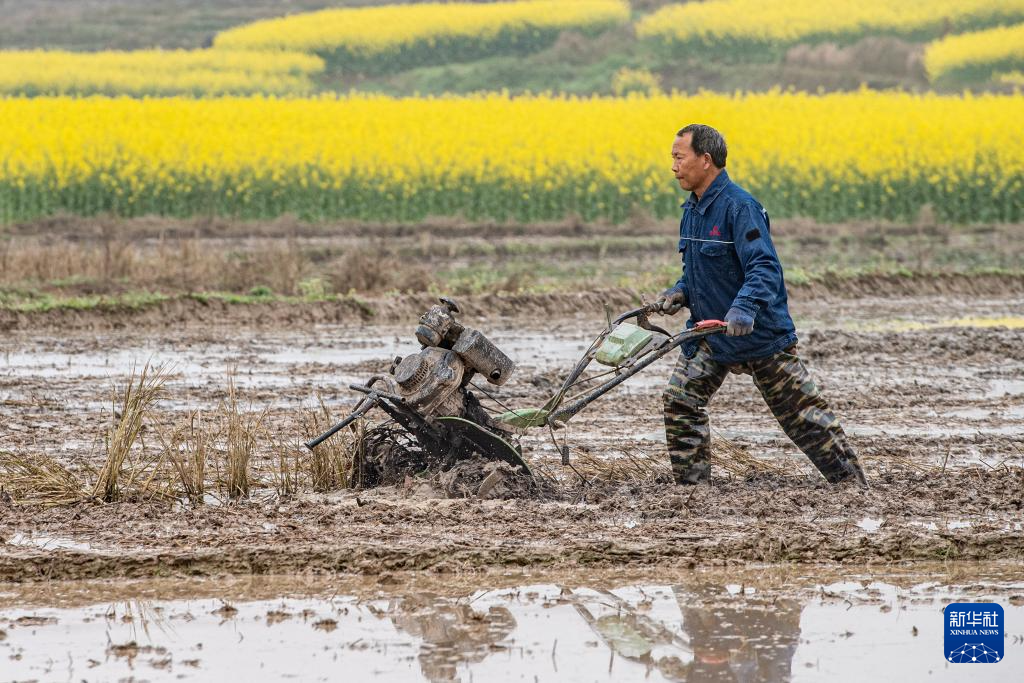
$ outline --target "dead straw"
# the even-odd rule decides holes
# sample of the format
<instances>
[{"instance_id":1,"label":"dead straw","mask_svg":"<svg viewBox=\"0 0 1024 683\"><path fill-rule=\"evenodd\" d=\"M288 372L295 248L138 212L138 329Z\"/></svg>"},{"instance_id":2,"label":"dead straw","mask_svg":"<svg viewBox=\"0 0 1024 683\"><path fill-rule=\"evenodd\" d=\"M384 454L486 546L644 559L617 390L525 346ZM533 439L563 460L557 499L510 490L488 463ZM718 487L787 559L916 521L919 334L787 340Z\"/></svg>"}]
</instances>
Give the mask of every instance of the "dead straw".
<instances>
[{"instance_id":1,"label":"dead straw","mask_svg":"<svg viewBox=\"0 0 1024 683\"><path fill-rule=\"evenodd\" d=\"M112 409L117 422L106 433L106 460L101 468L93 489L93 495L108 503L118 500L122 491L132 488L137 478L149 470L150 476L141 488L146 489L150 487L162 461L132 463L130 458L132 449L141 431L144 419L156 401L163 396L165 384L169 377L169 371L163 366L151 366L148 361L139 374L133 365L119 402L116 386ZM120 480L125 471L129 477L124 483Z\"/></svg>"},{"instance_id":2,"label":"dead straw","mask_svg":"<svg viewBox=\"0 0 1024 683\"><path fill-rule=\"evenodd\" d=\"M229 499L236 499L249 496L252 483L250 472L252 457L256 449L257 439L261 431L263 423L269 410L269 406L256 416L251 411L243 415L239 408L237 391L233 370L228 371L228 402L223 408L226 424L225 464L224 481Z\"/></svg>"},{"instance_id":3,"label":"dead straw","mask_svg":"<svg viewBox=\"0 0 1024 683\"><path fill-rule=\"evenodd\" d=\"M270 458L271 474L275 490L279 496L284 497L298 494L302 477L302 449L297 440L293 443L289 443L277 436L268 429L264 428L261 431L261 439L270 444Z\"/></svg>"},{"instance_id":4,"label":"dead straw","mask_svg":"<svg viewBox=\"0 0 1024 683\"><path fill-rule=\"evenodd\" d=\"M167 440L161 435L168 458L180 484L182 492L193 505L199 505L204 502L205 490L205 479L207 459L215 436L208 428L201 411L191 411L188 415L187 422L175 430Z\"/></svg>"},{"instance_id":5,"label":"dead straw","mask_svg":"<svg viewBox=\"0 0 1024 683\"><path fill-rule=\"evenodd\" d=\"M47 507L71 504L89 497L90 493L84 482L72 472L55 460L44 454L25 454L0 451L0 475L7 490L17 503Z\"/></svg>"},{"instance_id":6,"label":"dead straw","mask_svg":"<svg viewBox=\"0 0 1024 683\"><path fill-rule=\"evenodd\" d=\"M662 452L651 453L638 448L620 449L617 457L597 456L585 451L574 456L575 466L581 476L588 480L632 484L649 482L659 477L671 477L671 469L668 457ZM712 442L710 462L713 466L735 476L747 476L751 474L784 474L787 470L782 466L756 458L729 440L716 434Z\"/></svg>"},{"instance_id":7,"label":"dead straw","mask_svg":"<svg viewBox=\"0 0 1024 683\"><path fill-rule=\"evenodd\" d=\"M351 430L345 430L321 444L311 451L308 458L308 467L309 477L313 490L319 492L327 492L345 488L349 485L348 474L351 467L353 454ZM335 421L322 397L318 395L319 409L307 409L304 416L303 426L308 439L326 431ZM352 429L359 431L360 427L354 424Z\"/></svg>"},{"instance_id":8,"label":"dead straw","mask_svg":"<svg viewBox=\"0 0 1024 683\"><path fill-rule=\"evenodd\" d=\"M774 474L778 475L791 474L793 470L774 462L759 459L749 454L746 450L713 430L713 437L711 445L710 460L712 467L717 467L733 475L742 477L754 474Z\"/></svg>"}]
</instances>

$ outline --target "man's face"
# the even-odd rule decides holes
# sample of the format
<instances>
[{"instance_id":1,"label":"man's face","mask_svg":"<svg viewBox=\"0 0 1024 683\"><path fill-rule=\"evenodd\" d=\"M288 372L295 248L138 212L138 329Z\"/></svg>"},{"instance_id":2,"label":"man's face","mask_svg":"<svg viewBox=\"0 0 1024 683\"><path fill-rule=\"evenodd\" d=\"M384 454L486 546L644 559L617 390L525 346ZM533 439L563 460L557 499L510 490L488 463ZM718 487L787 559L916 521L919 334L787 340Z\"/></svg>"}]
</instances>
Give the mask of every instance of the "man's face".
<instances>
[{"instance_id":1,"label":"man's face","mask_svg":"<svg viewBox=\"0 0 1024 683\"><path fill-rule=\"evenodd\" d=\"M692 133L686 133L680 137L676 137L672 146L672 157L673 161L672 170L681 188L686 191L693 191L702 186L712 167L710 154L696 155L691 145Z\"/></svg>"}]
</instances>

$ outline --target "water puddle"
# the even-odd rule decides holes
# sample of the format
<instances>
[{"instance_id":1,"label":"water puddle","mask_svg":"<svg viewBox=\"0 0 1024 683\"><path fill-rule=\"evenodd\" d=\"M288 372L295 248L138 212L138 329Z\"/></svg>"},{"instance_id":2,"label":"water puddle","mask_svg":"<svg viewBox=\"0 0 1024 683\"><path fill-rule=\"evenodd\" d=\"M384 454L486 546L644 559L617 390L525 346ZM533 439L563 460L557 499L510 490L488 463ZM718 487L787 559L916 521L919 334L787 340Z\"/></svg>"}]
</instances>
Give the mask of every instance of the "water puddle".
<instances>
[{"instance_id":1,"label":"water puddle","mask_svg":"<svg viewBox=\"0 0 1024 683\"><path fill-rule=\"evenodd\" d=\"M69 550L81 552L92 552L93 548L91 544L70 539L53 537L42 535L15 533L4 541L7 545L39 548L46 550Z\"/></svg>"},{"instance_id":2,"label":"water puddle","mask_svg":"<svg viewBox=\"0 0 1024 683\"><path fill-rule=\"evenodd\" d=\"M884 428L852 424L843 426L846 433L853 436L876 437L896 437L908 439L916 438L949 437L972 437L982 435L1016 436L1024 434L1024 424L1015 424L991 426L939 426L935 425L904 427L888 425Z\"/></svg>"},{"instance_id":3,"label":"water puddle","mask_svg":"<svg viewBox=\"0 0 1024 683\"><path fill-rule=\"evenodd\" d=\"M172 364L180 382L201 383L214 375L219 380L229 365L243 366L257 358L261 369L258 373L238 372L236 379L240 386L255 383L290 382L293 369L300 366L324 369L324 377L337 382L337 367L372 361L386 361L396 356L417 352L420 348L409 330L388 328L363 328L356 335L348 327L320 326L308 332L286 335L270 335L249 342L238 340L228 343L209 341L187 343L117 340L97 336L95 345L79 349L74 342L52 344L47 348L29 348L7 351L0 356L0 376L62 379L120 377L134 365L140 367L147 362ZM576 331L501 330L487 333L493 341L516 361L526 365L540 361L568 367L581 356L590 340ZM301 380L307 384L310 380L308 371Z\"/></svg>"},{"instance_id":4,"label":"water puddle","mask_svg":"<svg viewBox=\"0 0 1024 683\"><path fill-rule=\"evenodd\" d=\"M885 521L881 519L864 517L855 524L860 528L869 533L877 531Z\"/></svg>"},{"instance_id":5,"label":"water puddle","mask_svg":"<svg viewBox=\"0 0 1024 683\"><path fill-rule=\"evenodd\" d=\"M1024 581L1016 567L994 565L968 566L953 564L876 572L807 567L722 569L698 571L665 570L654 573L491 574L464 576L385 575L379 578L244 577L208 580L95 581L0 587L0 652L5 678L116 680L130 676L153 681L238 679L280 680L481 681L503 680L620 681L954 680L966 673L943 659L943 607L950 602L997 601L1004 607L1008 634L1024 622ZM971 669L973 680L1019 680L1024 674L1024 645L1008 639L1005 660L997 667Z\"/></svg>"},{"instance_id":6,"label":"water puddle","mask_svg":"<svg viewBox=\"0 0 1024 683\"><path fill-rule=\"evenodd\" d=\"M1024 380L1008 379L995 379L990 382L990 388L988 396L994 398L1014 396L1024 396Z\"/></svg>"},{"instance_id":7,"label":"water puddle","mask_svg":"<svg viewBox=\"0 0 1024 683\"><path fill-rule=\"evenodd\" d=\"M909 524L933 531L943 530L952 531L971 528L976 523L969 520L948 520L944 519L940 521L914 520L907 520ZM856 526L869 533L876 532L886 523L886 519L865 517L856 522ZM1001 529L1008 531L1022 529L1022 523L1009 523L993 518L992 522L999 525Z\"/></svg>"},{"instance_id":8,"label":"water puddle","mask_svg":"<svg viewBox=\"0 0 1024 683\"><path fill-rule=\"evenodd\" d=\"M938 416L943 417L953 417L968 421L977 421L996 420L1001 422L1010 419L1019 419L1024 418L1024 405L1019 406L1004 406L993 408L970 408L943 412Z\"/></svg>"},{"instance_id":9,"label":"water puddle","mask_svg":"<svg viewBox=\"0 0 1024 683\"><path fill-rule=\"evenodd\" d=\"M88 380L101 387L124 381L133 366L140 368L147 362L167 365L174 372L167 386L172 395L179 391L225 386L227 368L235 368L234 381L240 389L306 394L306 404L317 405L316 391L340 391L339 400L356 399L348 390L349 383L364 383L375 371L359 369L360 364L376 362L386 365L393 358L414 353L420 349L409 329L371 327L357 330L338 326L321 326L295 334L272 334L253 340L236 339L226 342L211 340L197 342L108 339L100 336L93 345L81 346L81 340L51 342L44 347L14 349L0 355L0 379L16 380L0 391L0 401L31 403L35 384L17 380L47 380L67 383ZM520 328L488 331L489 338L519 364L518 378L554 367L568 372L592 341L592 335L576 330L534 330ZM651 368L626 382L620 392L663 385L676 359L674 353ZM216 408L217 400L190 399L187 403L163 401L164 408ZM77 405L102 411L110 406L85 399Z\"/></svg>"}]
</instances>

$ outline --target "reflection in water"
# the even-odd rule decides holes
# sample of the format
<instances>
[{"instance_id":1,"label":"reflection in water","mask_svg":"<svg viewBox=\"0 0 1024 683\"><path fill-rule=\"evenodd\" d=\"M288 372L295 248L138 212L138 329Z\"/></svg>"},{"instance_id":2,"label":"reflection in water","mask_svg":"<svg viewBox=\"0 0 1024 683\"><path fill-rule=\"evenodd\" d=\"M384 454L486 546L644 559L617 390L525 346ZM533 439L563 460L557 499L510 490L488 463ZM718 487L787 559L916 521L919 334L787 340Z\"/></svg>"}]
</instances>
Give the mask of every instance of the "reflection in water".
<instances>
[{"instance_id":1,"label":"reflection in water","mask_svg":"<svg viewBox=\"0 0 1024 683\"><path fill-rule=\"evenodd\" d=\"M726 586L710 583L678 585L671 587L677 617L666 621L663 613L656 617L649 614L653 598L639 587L639 600L628 600L605 588L578 588L554 587L552 604L570 605L586 627L616 656L643 666L648 674L655 671L667 680L693 682L778 683L791 680L792 660L799 642L802 605L792 598L762 599L751 589L732 596ZM494 653L514 647L517 622L509 608L499 604L475 609L470 598L452 599L430 594L418 594L392 600L379 616L386 616L397 629L422 640L418 659L423 675L432 682L461 681L460 673Z\"/></svg>"},{"instance_id":2,"label":"reflection in water","mask_svg":"<svg viewBox=\"0 0 1024 683\"><path fill-rule=\"evenodd\" d=\"M681 632L674 632L664 623L653 619L640 611L647 603L643 600L636 606L607 590L599 590L597 601L602 608L615 607L615 613L596 617L584 594L563 589L563 595L571 596L577 611L587 624L613 652L622 657L658 671L665 679L698 683L705 681L747 683L776 683L790 680L793 656L799 642L801 605L793 599L764 600L745 595L740 605L723 606L723 598L731 598L726 587L713 584L700 584L690 588L680 585L671 588L681 615Z\"/></svg>"},{"instance_id":3,"label":"reflection in water","mask_svg":"<svg viewBox=\"0 0 1024 683\"><path fill-rule=\"evenodd\" d=\"M706 681L734 681L738 683L774 683L790 680L793 657L799 642L802 605L793 599L764 600L747 595L739 606L721 607L722 597L727 591L721 586L704 583L691 592L681 585L672 588L682 611L684 627L689 635L694 658L686 679L690 683Z\"/></svg>"},{"instance_id":4,"label":"reflection in water","mask_svg":"<svg viewBox=\"0 0 1024 683\"><path fill-rule=\"evenodd\" d=\"M584 596L563 588L563 595L572 596L576 610L588 625L615 654L644 665L648 672L656 668L667 680L684 680L692 654L689 642L685 637L669 629L664 623L654 620L641 611L649 604L646 598L636 606L607 590L598 590L598 605L602 608L614 607L615 612L596 616Z\"/></svg>"},{"instance_id":5,"label":"reflection in water","mask_svg":"<svg viewBox=\"0 0 1024 683\"><path fill-rule=\"evenodd\" d=\"M847 572L825 577L822 571L777 575L762 570L682 571L653 578L561 574L539 584L535 576L418 579L393 585L324 578L296 589L302 580L286 576L252 582L258 587L231 591L222 584L155 580L116 586L109 581L0 587L0 667L6 679L118 680L130 677L156 681L240 679L245 680L337 680L340 665L346 679L384 681L617 681L622 680L756 683L809 680L946 680L960 672L939 656L942 634L941 607L948 602L1000 601L1008 623L1024 623L1024 605L1005 598L1024 592L1016 565L1004 575L973 570L960 579L922 571L910 577L867 575L856 580ZM1024 659L1006 657L1002 680L1024 680Z\"/></svg>"},{"instance_id":6,"label":"reflection in water","mask_svg":"<svg viewBox=\"0 0 1024 683\"><path fill-rule=\"evenodd\" d=\"M517 625L514 617L506 607L492 605L485 611L477 611L467 602L457 601L429 594L417 594L392 601L387 613L396 628L423 639L419 656L422 673L430 681L459 681L458 668L460 664L479 662L501 641L511 635Z\"/></svg>"}]
</instances>

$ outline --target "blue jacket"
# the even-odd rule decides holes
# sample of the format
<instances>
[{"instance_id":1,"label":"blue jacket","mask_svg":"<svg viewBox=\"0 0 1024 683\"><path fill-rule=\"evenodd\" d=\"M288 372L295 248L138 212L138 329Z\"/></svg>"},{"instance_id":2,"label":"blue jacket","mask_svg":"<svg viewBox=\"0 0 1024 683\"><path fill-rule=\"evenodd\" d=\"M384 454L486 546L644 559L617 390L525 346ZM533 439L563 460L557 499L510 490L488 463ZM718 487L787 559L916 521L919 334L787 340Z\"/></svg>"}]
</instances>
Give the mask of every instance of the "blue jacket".
<instances>
[{"instance_id":1,"label":"blue jacket","mask_svg":"<svg viewBox=\"0 0 1024 683\"><path fill-rule=\"evenodd\" d=\"M673 288L685 293L691 314L686 326L690 329L697 322L708 319L722 320L732 306L754 317L754 329L751 335L734 337L718 334L706 337L717 362L731 364L769 356L787 348L798 341L788 309L788 299L781 265L770 235L770 223L766 211L749 193L731 181L724 168L698 202L694 194L684 203L678 248L682 258L683 274ZM683 345L683 352L690 358L696 352L697 342Z\"/></svg>"}]
</instances>

